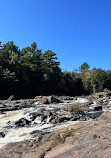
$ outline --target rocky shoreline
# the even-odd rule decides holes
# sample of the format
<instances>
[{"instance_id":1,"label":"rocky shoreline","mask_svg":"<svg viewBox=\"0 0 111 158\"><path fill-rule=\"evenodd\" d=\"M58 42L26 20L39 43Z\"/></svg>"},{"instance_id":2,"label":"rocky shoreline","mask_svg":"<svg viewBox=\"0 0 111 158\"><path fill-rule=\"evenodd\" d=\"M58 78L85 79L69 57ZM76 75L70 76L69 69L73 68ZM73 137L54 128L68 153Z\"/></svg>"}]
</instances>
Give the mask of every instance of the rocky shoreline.
<instances>
[{"instance_id":1,"label":"rocky shoreline","mask_svg":"<svg viewBox=\"0 0 111 158\"><path fill-rule=\"evenodd\" d=\"M104 112L106 113L102 114L100 118L96 118L96 119L89 122L80 122L76 124L72 125L69 126L60 130L43 135L40 135L33 140L31 139L16 143L10 143L0 150L0 157L5 158L43 158L41 157L50 158L72 158L70 157L77 158L91 158L95 157L102 158L100 157L109 158L111 157L111 142L110 144L111 136L111 113L109 112Z\"/></svg>"},{"instance_id":2,"label":"rocky shoreline","mask_svg":"<svg viewBox=\"0 0 111 158\"><path fill-rule=\"evenodd\" d=\"M106 134L109 128L105 129L105 126L110 126L110 119L111 115L110 113L111 105L111 101L110 96L103 95L100 99L99 94L95 97L96 96L80 97L75 97L63 96L59 97L51 96L39 96L32 99L27 99L15 100L10 97L8 100L0 100L0 147L2 147L0 150L0 157L5 158L29 158L27 157L36 158L40 157L53 158L66 157L70 158L71 156L67 154L71 151L76 157L84 158L88 157L86 151L85 156L80 154L76 148L77 145L80 150L83 150L84 146L79 146L79 142L77 142L78 138L83 145L87 140L90 145L91 128L92 130L92 135L95 137L94 140L91 137L91 141L97 140L99 141L98 131L100 127L100 130L105 130ZM70 148L70 144L66 144L67 140L71 140L67 143L70 143L74 141L76 143L72 143ZM83 140L83 133L87 135ZM88 138L87 133L90 133L89 137ZM93 134L93 130L95 130L95 134ZM95 156L89 155L91 158ZM88 152L91 153L92 151Z\"/></svg>"}]
</instances>

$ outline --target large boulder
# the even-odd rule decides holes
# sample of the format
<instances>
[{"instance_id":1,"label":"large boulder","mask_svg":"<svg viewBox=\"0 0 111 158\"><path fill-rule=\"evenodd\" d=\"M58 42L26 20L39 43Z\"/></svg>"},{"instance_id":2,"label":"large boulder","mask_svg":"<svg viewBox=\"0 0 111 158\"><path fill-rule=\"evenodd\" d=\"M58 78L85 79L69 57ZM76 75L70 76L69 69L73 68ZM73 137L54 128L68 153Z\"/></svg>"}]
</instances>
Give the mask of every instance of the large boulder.
<instances>
[{"instance_id":1,"label":"large boulder","mask_svg":"<svg viewBox=\"0 0 111 158\"><path fill-rule=\"evenodd\" d=\"M57 103L62 103L62 101L56 97L52 96L42 96L44 97L39 97L38 100L38 104L44 104Z\"/></svg>"}]
</instances>

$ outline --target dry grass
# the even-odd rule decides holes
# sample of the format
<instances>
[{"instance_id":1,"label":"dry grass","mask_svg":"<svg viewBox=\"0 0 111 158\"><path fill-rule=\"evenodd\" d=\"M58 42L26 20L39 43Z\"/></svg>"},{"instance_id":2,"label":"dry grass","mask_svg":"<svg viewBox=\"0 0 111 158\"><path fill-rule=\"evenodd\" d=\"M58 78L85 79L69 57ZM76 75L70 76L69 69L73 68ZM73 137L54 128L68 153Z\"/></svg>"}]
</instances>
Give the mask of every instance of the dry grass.
<instances>
[{"instance_id":1,"label":"dry grass","mask_svg":"<svg viewBox=\"0 0 111 158\"><path fill-rule=\"evenodd\" d=\"M83 111L87 109L87 107L86 106L79 103L75 103L77 104L68 105L67 107L67 105L63 107L63 110L73 112L76 114L82 113L80 112Z\"/></svg>"}]
</instances>

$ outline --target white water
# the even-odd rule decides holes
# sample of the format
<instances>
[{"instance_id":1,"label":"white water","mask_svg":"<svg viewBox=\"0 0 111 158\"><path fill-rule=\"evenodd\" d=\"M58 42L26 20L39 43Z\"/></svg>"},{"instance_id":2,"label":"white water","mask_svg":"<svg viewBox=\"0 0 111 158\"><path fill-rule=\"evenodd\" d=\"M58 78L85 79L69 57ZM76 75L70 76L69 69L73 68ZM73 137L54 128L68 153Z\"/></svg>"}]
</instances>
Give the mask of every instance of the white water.
<instances>
[{"instance_id":1,"label":"white water","mask_svg":"<svg viewBox=\"0 0 111 158\"><path fill-rule=\"evenodd\" d=\"M73 123L77 123L77 121L75 122L69 122L61 124L56 125L49 123L50 117L48 117L46 123L42 122L41 117L42 116L38 116L28 127L23 127L15 128L14 126L14 122L22 118L25 118L30 121L30 116L29 114L33 112L37 112L40 108L43 108L47 110L55 111L59 108L64 105L66 105L66 103L55 104L45 105L38 105L37 101L36 103L35 101L35 107L27 108L25 108L21 110L19 110L7 112L4 114L0 115L0 132L4 132L6 135L4 138L0 138L0 148L9 143L13 142L17 142L22 141L28 139L33 139L32 135L30 133L33 131L39 130L43 130L49 132L68 126L68 125ZM75 102L75 103L79 102L83 103L88 101L87 100L83 98L79 98L78 100L72 102L72 103ZM8 128L6 127L10 125L12 125L12 128Z\"/></svg>"}]
</instances>

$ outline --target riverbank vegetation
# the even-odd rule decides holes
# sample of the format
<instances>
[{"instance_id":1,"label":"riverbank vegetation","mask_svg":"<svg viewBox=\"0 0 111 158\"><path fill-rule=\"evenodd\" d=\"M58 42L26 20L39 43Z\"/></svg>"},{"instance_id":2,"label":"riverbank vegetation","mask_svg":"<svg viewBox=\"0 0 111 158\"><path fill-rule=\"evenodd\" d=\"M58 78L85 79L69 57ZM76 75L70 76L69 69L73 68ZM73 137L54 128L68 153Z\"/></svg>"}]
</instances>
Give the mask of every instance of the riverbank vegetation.
<instances>
[{"instance_id":1,"label":"riverbank vegetation","mask_svg":"<svg viewBox=\"0 0 111 158\"><path fill-rule=\"evenodd\" d=\"M102 91L106 88L110 90L111 90L111 70L105 71L107 70L103 70L100 68L94 68L90 71L90 67L87 63L83 63L79 68L78 72L75 68L73 72L62 71L60 67L60 63L56 55L57 54L50 50L48 50L44 52L43 53L41 49L38 49L37 45L35 42L30 45L32 46L28 46L20 50L18 46L15 45L13 41L12 41L5 44L4 43L0 49L0 97L9 96L13 94L16 96L28 96L45 95L49 95L53 94L58 95L65 95L76 96L89 94L97 92Z\"/></svg>"}]
</instances>

